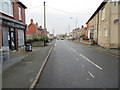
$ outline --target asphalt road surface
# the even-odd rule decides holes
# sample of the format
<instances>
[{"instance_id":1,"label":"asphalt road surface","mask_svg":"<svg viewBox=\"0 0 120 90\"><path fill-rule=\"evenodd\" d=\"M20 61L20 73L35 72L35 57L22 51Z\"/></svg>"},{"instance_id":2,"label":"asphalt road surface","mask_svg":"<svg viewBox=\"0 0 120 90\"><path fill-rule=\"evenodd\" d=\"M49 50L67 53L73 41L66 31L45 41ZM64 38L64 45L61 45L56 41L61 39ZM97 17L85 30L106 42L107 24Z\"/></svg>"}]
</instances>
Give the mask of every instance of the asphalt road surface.
<instances>
[{"instance_id":1,"label":"asphalt road surface","mask_svg":"<svg viewBox=\"0 0 120 90\"><path fill-rule=\"evenodd\" d=\"M118 58L109 55L89 48L85 48L84 46L76 44L73 43L65 40L57 40L54 48L44 69L36 88L104 88L118 88Z\"/></svg>"}]
</instances>

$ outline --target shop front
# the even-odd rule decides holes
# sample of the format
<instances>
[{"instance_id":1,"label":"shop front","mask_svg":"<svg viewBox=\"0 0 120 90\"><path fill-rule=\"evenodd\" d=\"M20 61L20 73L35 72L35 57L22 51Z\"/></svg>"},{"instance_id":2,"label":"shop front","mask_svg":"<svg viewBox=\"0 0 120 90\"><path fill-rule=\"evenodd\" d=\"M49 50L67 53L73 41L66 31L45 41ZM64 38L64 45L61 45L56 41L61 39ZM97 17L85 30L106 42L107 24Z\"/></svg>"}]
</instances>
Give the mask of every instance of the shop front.
<instances>
[{"instance_id":1,"label":"shop front","mask_svg":"<svg viewBox=\"0 0 120 90\"><path fill-rule=\"evenodd\" d=\"M2 46L8 46L10 50L14 51L12 50L19 50L17 49L21 46L24 46L25 44L26 38L25 34L26 28L27 25L23 23L16 21L15 20L4 17L3 17L1 18L0 18L2 21L2 29L1 27L2 31L1 29L2 37Z\"/></svg>"}]
</instances>

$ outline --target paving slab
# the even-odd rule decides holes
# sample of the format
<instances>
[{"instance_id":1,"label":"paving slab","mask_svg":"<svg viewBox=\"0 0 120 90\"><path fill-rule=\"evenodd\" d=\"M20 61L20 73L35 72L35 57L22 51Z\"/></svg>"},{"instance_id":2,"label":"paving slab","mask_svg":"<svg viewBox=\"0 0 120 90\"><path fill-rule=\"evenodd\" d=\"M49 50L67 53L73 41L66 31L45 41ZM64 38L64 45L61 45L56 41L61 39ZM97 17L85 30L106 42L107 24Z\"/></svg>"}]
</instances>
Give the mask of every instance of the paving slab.
<instances>
[{"instance_id":1,"label":"paving slab","mask_svg":"<svg viewBox=\"0 0 120 90\"><path fill-rule=\"evenodd\" d=\"M51 43L47 45L49 46L41 47L41 49L36 51L30 55L22 59L22 61L18 62L18 63L11 67L10 67L2 73L2 77L3 81L2 83L3 83L2 87L5 88L29 88L38 72L42 65L48 53L48 52L53 45L54 45L54 41Z\"/></svg>"}]
</instances>

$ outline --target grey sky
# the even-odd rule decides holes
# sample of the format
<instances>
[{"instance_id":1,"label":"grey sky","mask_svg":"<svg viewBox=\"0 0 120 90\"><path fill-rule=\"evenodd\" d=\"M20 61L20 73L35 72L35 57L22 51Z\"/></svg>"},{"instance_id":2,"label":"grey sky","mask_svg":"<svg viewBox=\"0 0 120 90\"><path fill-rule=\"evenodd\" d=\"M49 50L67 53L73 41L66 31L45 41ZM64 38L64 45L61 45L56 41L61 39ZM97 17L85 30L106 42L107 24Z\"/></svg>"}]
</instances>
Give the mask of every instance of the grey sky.
<instances>
[{"instance_id":1,"label":"grey sky","mask_svg":"<svg viewBox=\"0 0 120 90\"><path fill-rule=\"evenodd\" d=\"M76 18L77 20L77 26L80 27L86 23L87 21L95 11L101 3L103 0L19 0L28 7L26 11L26 21L28 25L30 22L30 20L32 17L35 23L38 22L40 26L41 24L43 27L43 2L45 1L46 3L47 20L47 28L49 32L50 30L51 34L54 28L56 34L59 33L63 33L68 32L68 26L70 26L70 31L72 31L72 29L76 27ZM73 17L71 20L70 17Z\"/></svg>"}]
</instances>

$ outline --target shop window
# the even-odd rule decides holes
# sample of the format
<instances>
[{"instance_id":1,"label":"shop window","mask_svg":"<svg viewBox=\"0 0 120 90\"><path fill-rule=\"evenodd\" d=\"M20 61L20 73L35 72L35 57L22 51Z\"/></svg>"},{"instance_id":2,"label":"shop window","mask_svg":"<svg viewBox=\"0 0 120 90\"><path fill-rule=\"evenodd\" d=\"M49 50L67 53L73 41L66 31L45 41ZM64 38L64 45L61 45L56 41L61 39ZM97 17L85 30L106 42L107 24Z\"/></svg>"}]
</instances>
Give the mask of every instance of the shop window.
<instances>
[{"instance_id":1,"label":"shop window","mask_svg":"<svg viewBox=\"0 0 120 90\"><path fill-rule=\"evenodd\" d=\"M9 42L10 38L9 33L9 28L5 27L3 27L2 33L3 45L4 46L9 46Z\"/></svg>"},{"instance_id":2,"label":"shop window","mask_svg":"<svg viewBox=\"0 0 120 90\"><path fill-rule=\"evenodd\" d=\"M0 12L1 12L10 16L13 16L13 4L12 0L0 0Z\"/></svg>"},{"instance_id":3,"label":"shop window","mask_svg":"<svg viewBox=\"0 0 120 90\"><path fill-rule=\"evenodd\" d=\"M24 38L25 40L24 35L24 30L18 30L18 46L23 46L24 44Z\"/></svg>"}]
</instances>

